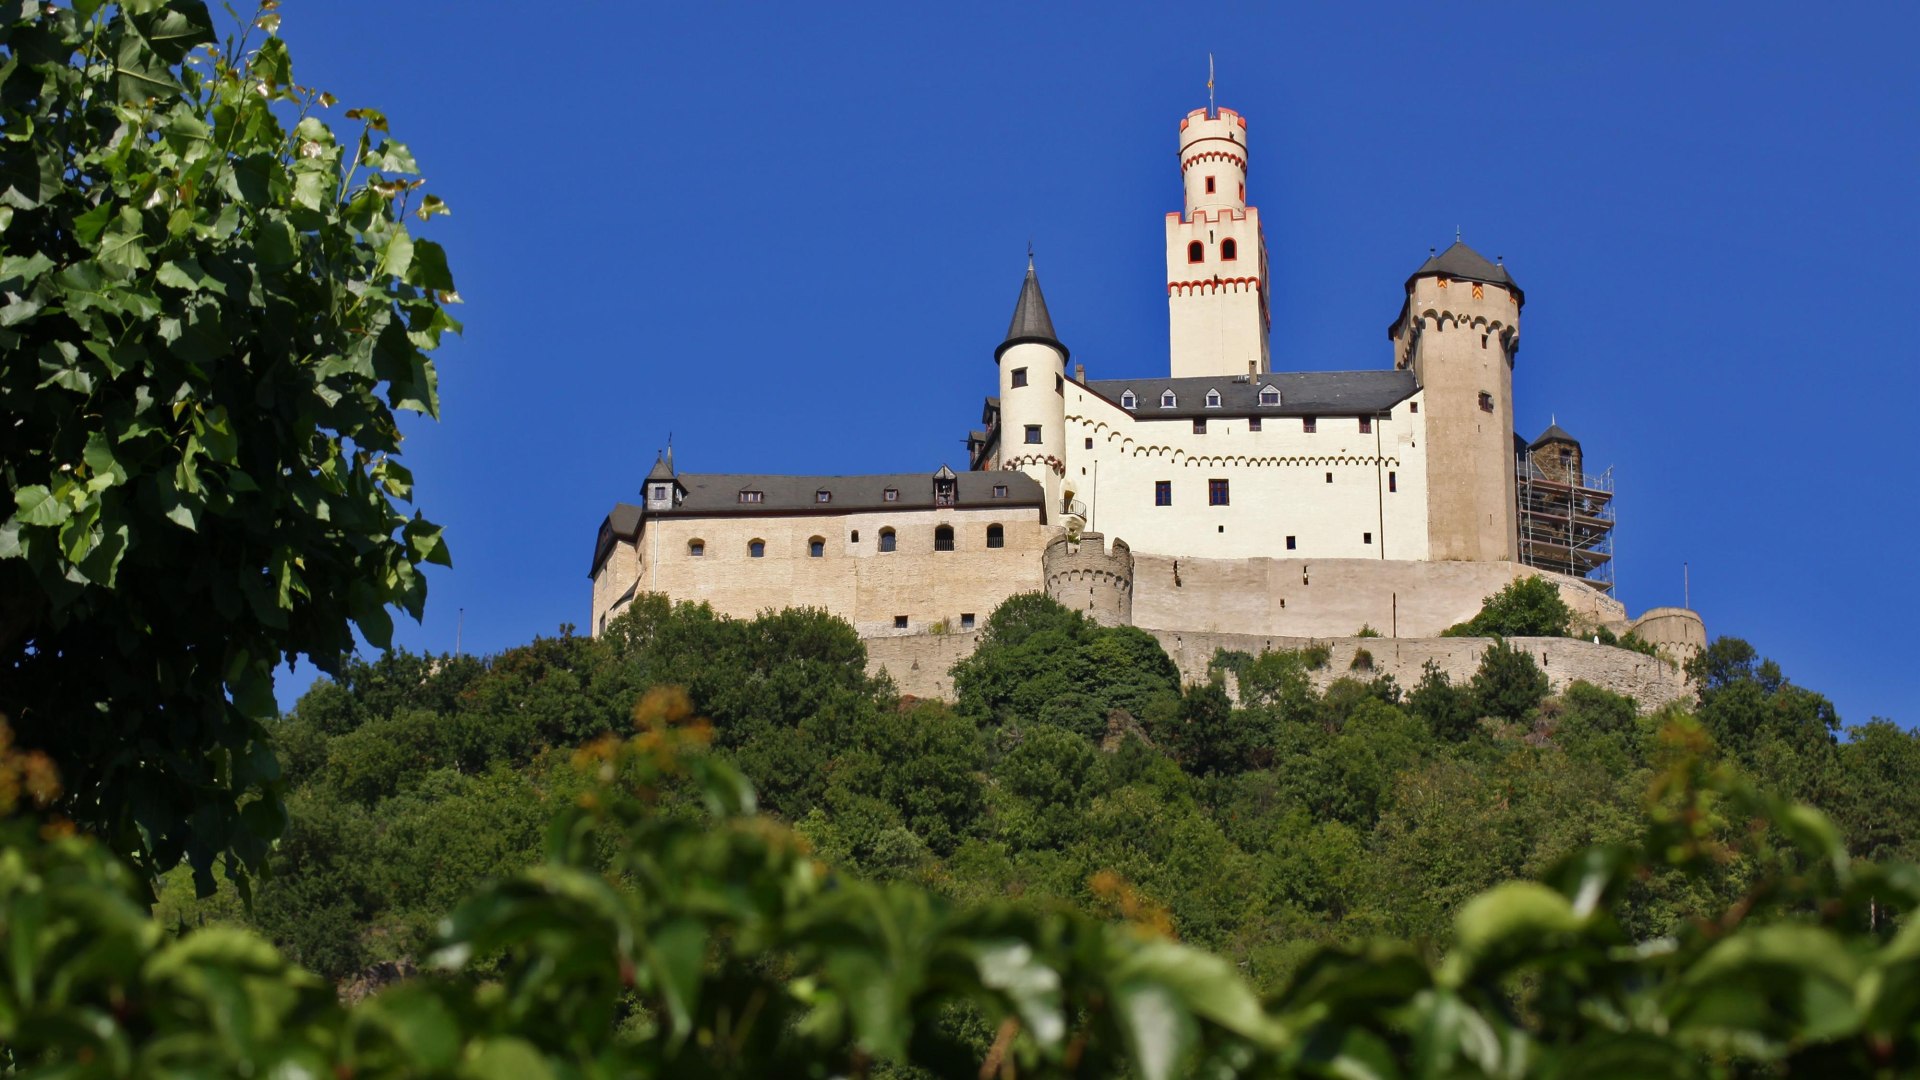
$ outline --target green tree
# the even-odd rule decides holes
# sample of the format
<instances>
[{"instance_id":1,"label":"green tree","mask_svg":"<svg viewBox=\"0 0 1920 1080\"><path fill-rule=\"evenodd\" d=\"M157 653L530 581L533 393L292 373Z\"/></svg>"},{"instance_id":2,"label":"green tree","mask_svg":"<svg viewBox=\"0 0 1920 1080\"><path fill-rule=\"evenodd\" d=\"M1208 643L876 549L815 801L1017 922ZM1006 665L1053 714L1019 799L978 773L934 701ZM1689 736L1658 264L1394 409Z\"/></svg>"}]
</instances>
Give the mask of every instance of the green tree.
<instances>
[{"instance_id":1,"label":"green tree","mask_svg":"<svg viewBox=\"0 0 1920 1080\"><path fill-rule=\"evenodd\" d=\"M1513 722L1525 722L1550 692L1549 680L1529 653L1511 646L1506 641L1497 639L1483 654L1469 688L1475 714Z\"/></svg>"},{"instance_id":2,"label":"green tree","mask_svg":"<svg viewBox=\"0 0 1920 1080\"><path fill-rule=\"evenodd\" d=\"M1482 610L1471 619L1446 630L1446 636L1491 636L1495 637L1540 636L1559 637L1568 635L1572 619L1572 611L1561 598L1557 586L1542 576L1527 576L1512 581L1496 593L1484 598Z\"/></svg>"},{"instance_id":3,"label":"green tree","mask_svg":"<svg viewBox=\"0 0 1920 1080\"><path fill-rule=\"evenodd\" d=\"M65 809L152 875L187 857L204 891L216 860L256 865L283 824L281 779L268 724L276 714L271 671L300 657L335 672L359 632L378 649L389 644L392 605L418 617L427 591L420 564L448 562L439 529L402 508L412 495L397 413L437 413L432 351L455 323L444 307L456 298L444 251L407 227L445 208L419 191L418 165L375 110L345 113L355 132L342 141L319 116L333 98L296 84L274 13L261 14L243 39L213 51L213 23L201 0L0 4L0 127L8 137L0 165L0 639L0 704L26 744L47 750L67 778Z\"/></svg>"},{"instance_id":4,"label":"green tree","mask_svg":"<svg viewBox=\"0 0 1920 1080\"><path fill-rule=\"evenodd\" d=\"M1454 686L1449 675L1431 658L1423 665L1423 677L1407 697L1407 707L1416 716L1423 720L1437 738L1452 742L1464 741L1478 731L1476 710L1469 689Z\"/></svg>"}]
</instances>

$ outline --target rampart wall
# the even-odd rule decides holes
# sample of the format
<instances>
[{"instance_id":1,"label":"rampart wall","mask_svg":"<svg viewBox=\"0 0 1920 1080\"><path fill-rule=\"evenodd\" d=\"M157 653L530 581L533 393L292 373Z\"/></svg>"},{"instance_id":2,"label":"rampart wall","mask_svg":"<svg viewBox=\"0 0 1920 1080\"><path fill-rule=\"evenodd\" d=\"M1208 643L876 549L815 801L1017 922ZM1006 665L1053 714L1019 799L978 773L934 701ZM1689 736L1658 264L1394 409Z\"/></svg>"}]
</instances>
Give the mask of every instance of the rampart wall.
<instances>
[{"instance_id":1,"label":"rampart wall","mask_svg":"<svg viewBox=\"0 0 1920 1080\"><path fill-rule=\"evenodd\" d=\"M1457 685L1471 678L1491 640L1478 638L1314 638L1204 632L1152 631L1189 683L1204 680L1217 649L1258 654L1264 651L1297 649L1318 643L1330 647L1329 662L1314 673L1315 686L1322 689L1340 677L1370 678L1391 674L1403 689L1411 689L1421 679L1426 661L1433 660ZM1528 652L1542 666L1556 694L1575 681L1584 681L1634 698L1644 713L1691 696L1693 691L1680 669L1668 660L1578 639L1556 638L1514 638L1509 643ZM973 652L978 633L902 635L868 640L869 671L888 671L901 691L920 697L953 700L950 667ZM1352 662L1362 648L1372 656L1371 669L1355 669Z\"/></svg>"},{"instance_id":2,"label":"rampart wall","mask_svg":"<svg viewBox=\"0 0 1920 1080\"><path fill-rule=\"evenodd\" d=\"M1485 599L1519 577L1537 575L1554 582L1577 617L1594 624L1626 629L1626 611L1618 601L1575 579L1509 562L1408 562L1359 559L1195 559L1138 553L1134 555L1133 623L1141 628L1324 638L1348 636L1366 625L1387 636L1430 638L1478 613Z\"/></svg>"}]
</instances>

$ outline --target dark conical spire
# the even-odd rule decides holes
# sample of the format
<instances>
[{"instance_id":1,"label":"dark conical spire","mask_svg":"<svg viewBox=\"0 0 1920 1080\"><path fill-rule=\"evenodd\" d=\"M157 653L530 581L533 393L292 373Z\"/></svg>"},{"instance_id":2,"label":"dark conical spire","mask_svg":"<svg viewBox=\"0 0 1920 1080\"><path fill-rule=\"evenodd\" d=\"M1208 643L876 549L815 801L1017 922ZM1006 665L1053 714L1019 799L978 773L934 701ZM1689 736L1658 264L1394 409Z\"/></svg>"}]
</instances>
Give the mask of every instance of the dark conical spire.
<instances>
[{"instance_id":1,"label":"dark conical spire","mask_svg":"<svg viewBox=\"0 0 1920 1080\"><path fill-rule=\"evenodd\" d=\"M657 455L655 464L645 479L650 482L661 480L671 481L677 479L670 463L667 459L670 455L670 450L666 457Z\"/></svg>"},{"instance_id":2,"label":"dark conical spire","mask_svg":"<svg viewBox=\"0 0 1920 1080\"><path fill-rule=\"evenodd\" d=\"M1020 343L1040 343L1052 346L1060 352L1064 363L1069 351L1057 338L1038 280L1030 251L1029 263L1006 339L995 351L996 360L1006 349Z\"/></svg>"}]
</instances>

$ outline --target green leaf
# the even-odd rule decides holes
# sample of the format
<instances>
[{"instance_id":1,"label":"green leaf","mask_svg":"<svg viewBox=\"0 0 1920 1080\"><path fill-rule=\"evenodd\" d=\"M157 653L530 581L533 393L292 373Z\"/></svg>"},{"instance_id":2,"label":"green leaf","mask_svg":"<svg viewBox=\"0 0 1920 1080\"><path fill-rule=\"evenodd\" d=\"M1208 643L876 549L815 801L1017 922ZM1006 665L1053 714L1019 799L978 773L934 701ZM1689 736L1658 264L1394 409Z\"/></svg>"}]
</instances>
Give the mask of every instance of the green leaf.
<instances>
[{"instance_id":1,"label":"green leaf","mask_svg":"<svg viewBox=\"0 0 1920 1080\"><path fill-rule=\"evenodd\" d=\"M296 171L293 198L298 205L307 209L318 211L331 202L336 184L335 178L331 174L309 169Z\"/></svg>"},{"instance_id":2,"label":"green leaf","mask_svg":"<svg viewBox=\"0 0 1920 1080\"><path fill-rule=\"evenodd\" d=\"M71 517L71 509L44 485L30 485L20 489L15 493L16 515L21 522L31 525L50 526L62 524Z\"/></svg>"},{"instance_id":3,"label":"green leaf","mask_svg":"<svg viewBox=\"0 0 1920 1080\"><path fill-rule=\"evenodd\" d=\"M394 232L383 253L379 272L390 274L405 279L412 264L415 247L414 242L404 229L399 229Z\"/></svg>"},{"instance_id":4,"label":"green leaf","mask_svg":"<svg viewBox=\"0 0 1920 1080\"><path fill-rule=\"evenodd\" d=\"M471 1080L553 1080L555 1074L544 1057L529 1043L518 1038L497 1037L480 1040L474 1044L458 1075Z\"/></svg>"},{"instance_id":5,"label":"green leaf","mask_svg":"<svg viewBox=\"0 0 1920 1080\"><path fill-rule=\"evenodd\" d=\"M84 245L90 247L96 243L114 213L113 205L109 202L102 202L97 206L74 219L74 236Z\"/></svg>"},{"instance_id":6,"label":"green leaf","mask_svg":"<svg viewBox=\"0 0 1920 1080\"><path fill-rule=\"evenodd\" d=\"M451 291L456 287L449 268L445 251L437 242L422 240L413 244L410 268L402 274L404 279L410 284L438 292Z\"/></svg>"},{"instance_id":7,"label":"green leaf","mask_svg":"<svg viewBox=\"0 0 1920 1080\"><path fill-rule=\"evenodd\" d=\"M151 265L145 249L141 214L131 207L123 207L104 238L96 256L101 264L128 272L146 269Z\"/></svg>"}]
</instances>

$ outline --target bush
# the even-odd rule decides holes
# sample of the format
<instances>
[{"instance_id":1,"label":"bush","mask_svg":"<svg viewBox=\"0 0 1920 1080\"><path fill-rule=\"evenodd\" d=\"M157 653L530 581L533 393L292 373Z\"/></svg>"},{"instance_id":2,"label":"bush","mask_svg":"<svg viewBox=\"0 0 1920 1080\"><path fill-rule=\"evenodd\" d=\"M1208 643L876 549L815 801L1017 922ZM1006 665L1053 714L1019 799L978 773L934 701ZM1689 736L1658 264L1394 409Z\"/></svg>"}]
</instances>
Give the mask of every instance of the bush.
<instances>
[{"instance_id":1,"label":"bush","mask_svg":"<svg viewBox=\"0 0 1920 1080\"><path fill-rule=\"evenodd\" d=\"M1568 635L1572 620L1572 611L1560 597L1558 588L1547 578L1531 575L1513 581L1494 594L1484 598L1482 610L1471 619L1447 629L1443 636L1486 637L1563 637Z\"/></svg>"}]
</instances>

